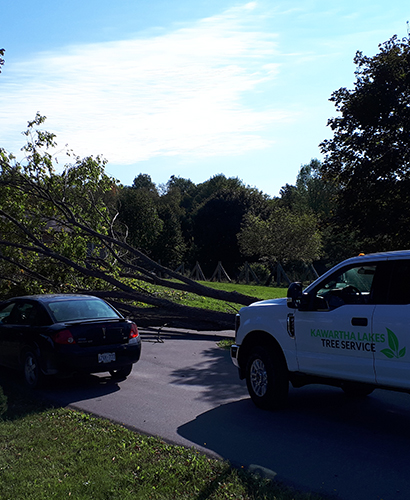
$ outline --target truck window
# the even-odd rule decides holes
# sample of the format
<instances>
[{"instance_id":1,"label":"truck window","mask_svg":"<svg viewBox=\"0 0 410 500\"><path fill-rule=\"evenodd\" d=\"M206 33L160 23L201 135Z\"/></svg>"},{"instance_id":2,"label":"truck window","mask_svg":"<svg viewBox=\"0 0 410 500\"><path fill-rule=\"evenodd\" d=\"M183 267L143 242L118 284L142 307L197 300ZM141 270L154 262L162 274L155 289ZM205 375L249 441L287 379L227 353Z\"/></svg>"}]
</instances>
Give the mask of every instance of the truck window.
<instances>
[{"instance_id":1,"label":"truck window","mask_svg":"<svg viewBox=\"0 0 410 500\"><path fill-rule=\"evenodd\" d=\"M410 260L398 260L396 261L390 261L380 262L377 267L377 272L374 279L371 294L371 303L382 305L397 305L410 304Z\"/></svg>"},{"instance_id":2,"label":"truck window","mask_svg":"<svg viewBox=\"0 0 410 500\"><path fill-rule=\"evenodd\" d=\"M376 271L376 264L365 265L357 265L353 267L345 268L339 270L334 274L329 277L319 285L320 287L316 293L316 297L325 298L330 310L345 304L359 304L368 303L370 299L370 294Z\"/></svg>"},{"instance_id":3,"label":"truck window","mask_svg":"<svg viewBox=\"0 0 410 500\"><path fill-rule=\"evenodd\" d=\"M388 304L396 304L401 305L410 303L410 261L406 260L402 260L398 261L395 261L390 278L390 283L388 288L387 301Z\"/></svg>"}]
</instances>

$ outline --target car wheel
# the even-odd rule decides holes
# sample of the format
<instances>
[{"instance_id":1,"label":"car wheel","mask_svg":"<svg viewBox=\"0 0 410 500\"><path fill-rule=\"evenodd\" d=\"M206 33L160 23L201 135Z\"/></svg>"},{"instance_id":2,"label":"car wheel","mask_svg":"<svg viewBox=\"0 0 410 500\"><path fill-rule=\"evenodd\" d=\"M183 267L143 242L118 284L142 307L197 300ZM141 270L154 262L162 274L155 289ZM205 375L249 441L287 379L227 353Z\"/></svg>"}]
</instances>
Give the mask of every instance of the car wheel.
<instances>
[{"instance_id":1,"label":"car wheel","mask_svg":"<svg viewBox=\"0 0 410 500\"><path fill-rule=\"evenodd\" d=\"M132 364L131 364L124 367L114 370L110 370L109 372L113 380L125 380L131 372L132 370Z\"/></svg>"},{"instance_id":2,"label":"car wheel","mask_svg":"<svg viewBox=\"0 0 410 500\"><path fill-rule=\"evenodd\" d=\"M278 409L284 406L288 393L289 381L286 364L284 360L278 351L272 350L268 351L262 347L255 347L252 351L248 359L246 370L246 379L248 391L254 404L262 409Z\"/></svg>"},{"instance_id":3,"label":"car wheel","mask_svg":"<svg viewBox=\"0 0 410 500\"><path fill-rule=\"evenodd\" d=\"M32 389L33 389L39 386L41 379L42 375L41 370L39 364L38 358L35 353L31 351L27 351L24 356L24 361L23 370L25 385Z\"/></svg>"},{"instance_id":4,"label":"car wheel","mask_svg":"<svg viewBox=\"0 0 410 500\"><path fill-rule=\"evenodd\" d=\"M351 382L353 383L345 383L342 385L342 389L347 396L354 398L361 398L365 397L369 395L374 391L374 387L365 384L355 383Z\"/></svg>"}]
</instances>

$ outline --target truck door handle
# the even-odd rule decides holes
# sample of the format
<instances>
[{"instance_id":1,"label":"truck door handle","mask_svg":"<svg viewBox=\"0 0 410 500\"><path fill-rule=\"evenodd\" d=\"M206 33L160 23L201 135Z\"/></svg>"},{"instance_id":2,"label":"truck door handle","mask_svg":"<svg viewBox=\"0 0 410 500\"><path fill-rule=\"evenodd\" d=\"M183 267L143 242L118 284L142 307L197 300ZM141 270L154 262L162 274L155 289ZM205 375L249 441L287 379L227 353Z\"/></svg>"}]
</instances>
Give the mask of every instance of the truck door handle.
<instances>
[{"instance_id":1,"label":"truck door handle","mask_svg":"<svg viewBox=\"0 0 410 500\"><path fill-rule=\"evenodd\" d=\"M368 324L368 319L366 318L352 318L351 322L352 326L361 326L366 327Z\"/></svg>"}]
</instances>

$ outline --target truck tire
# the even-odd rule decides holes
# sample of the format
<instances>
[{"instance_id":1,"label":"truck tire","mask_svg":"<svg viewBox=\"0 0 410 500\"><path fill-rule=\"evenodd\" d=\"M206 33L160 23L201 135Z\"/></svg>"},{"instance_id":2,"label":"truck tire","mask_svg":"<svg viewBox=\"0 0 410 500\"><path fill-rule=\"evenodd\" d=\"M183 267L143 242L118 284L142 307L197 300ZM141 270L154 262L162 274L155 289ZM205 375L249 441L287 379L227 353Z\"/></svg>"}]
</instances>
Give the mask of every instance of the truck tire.
<instances>
[{"instance_id":1,"label":"truck tire","mask_svg":"<svg viewBox=\"0 0 410 500\"><path fill-rule=\"evenodd\" d=\"M269 350L260 346L256 346L251 352L246 365L246 379L248 391L252 400L256 406L262 409L278 409L284 406L287 398L289 385L289 379L286 365L284 360L276 350Z\"/></svg>"}]
</instances>

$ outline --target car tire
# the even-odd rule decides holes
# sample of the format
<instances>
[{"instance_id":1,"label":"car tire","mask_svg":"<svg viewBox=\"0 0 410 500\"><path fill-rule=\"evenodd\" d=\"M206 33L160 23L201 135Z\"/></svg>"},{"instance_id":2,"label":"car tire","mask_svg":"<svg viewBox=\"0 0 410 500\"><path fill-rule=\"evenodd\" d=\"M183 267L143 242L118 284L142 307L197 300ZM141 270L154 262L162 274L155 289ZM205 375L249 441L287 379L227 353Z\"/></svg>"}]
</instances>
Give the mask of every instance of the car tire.
<instances>
[{"instance_id":1,"label":"car tire","mask_svg":"<svg viewBox=\"0 0 410 500\"><path fill-rule=\"evenodd\" d=\"M38 357L33 351L29 350L24 353L23 373L25 385L29 388L32 389L39 387L42 379L42 373L39 364Z\"/></svg>"},{"instance_id":2,"label":"car tire","mask_svg":"<svg viewBox=\"0 0 410 500\"><path fill-rule=\"evenodd\" d=\"M256 406L262 409L277 409L282 408L285 404L287 399L289 384L289 380L288 373L285 361L277 350L267 350L266 348L258 346L252 350L248 359L246 367L246 380L248 391L252 400Z\"/></svg>"},{"instance_id":3,"label":"car tire","mask_svg":"<svg viewBox=\"0 0 410 500\"><path fill-rule=\"evenodd\" d=\"M133 365L131 364L115 370L110 370L109 372L113 380L124 380L128 377L132 370Z\"/></svg>"},{"instance_id":4,"label":"car tire","mask_svg":"<svg viewBox=\"0 0 410 500\"><path fill-rule=\"evenodd\" d=\"M369 395L374 391L374 387L364 384L351 382L347 382L342 385L342 389L347 396L353 398L363 398Z\"/></svg>"}]
</instances>

